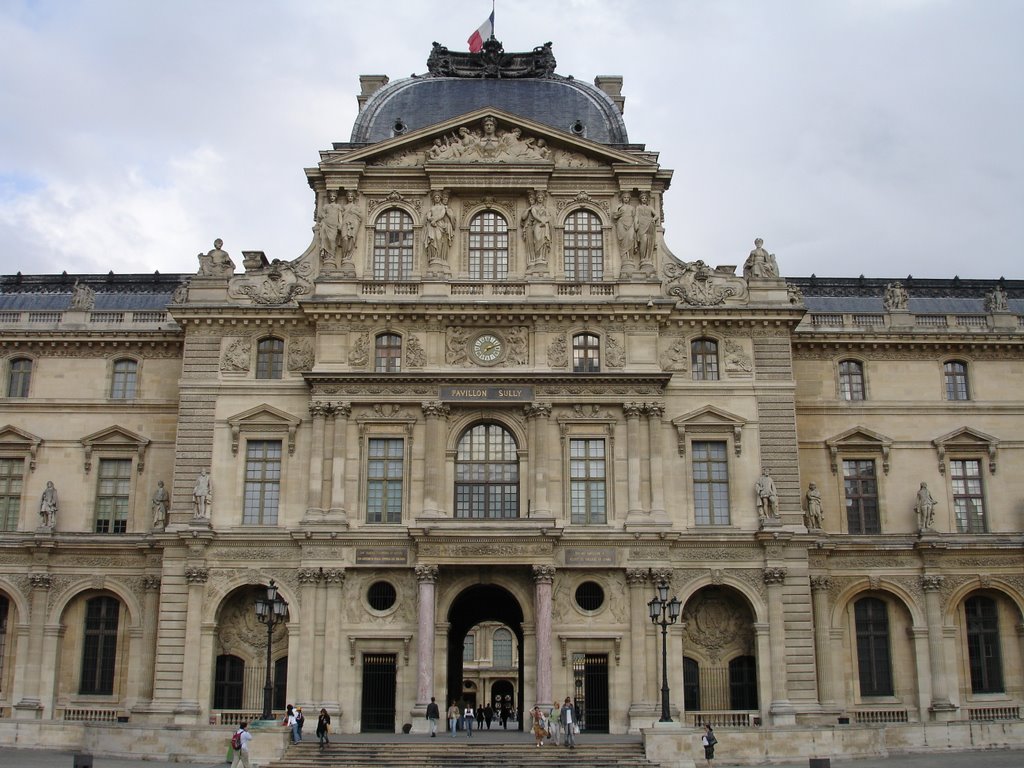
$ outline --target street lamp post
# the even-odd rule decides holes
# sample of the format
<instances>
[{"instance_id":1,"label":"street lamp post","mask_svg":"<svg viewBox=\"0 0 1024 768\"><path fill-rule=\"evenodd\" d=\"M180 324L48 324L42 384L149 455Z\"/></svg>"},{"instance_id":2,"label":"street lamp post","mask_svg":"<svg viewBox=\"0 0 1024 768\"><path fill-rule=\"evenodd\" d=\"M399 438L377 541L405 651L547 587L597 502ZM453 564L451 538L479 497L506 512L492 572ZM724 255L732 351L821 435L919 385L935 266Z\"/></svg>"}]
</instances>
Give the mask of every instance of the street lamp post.
<instances>
[{"instance_id":1,"label":"street lamp post","mask_svg":"<svg viewBox=\"0 0 1024 768\"><path fill-rule=\"evenodd\" d=\"M660 721L664 723L673 722L670 713L670 699L667 670L667 628L677 622L681 609L681 603L675 595L670 602L668 596L669 588L667 583L663 581L657 585L657 594L648 604L650 617L653 624L661 626L662 636L662 678L661 703L662 711Z\"/></svg>"},{"instance_id":2,"label":"street lamp post","mask_svg":"<svg viewBox=\"0 0 1024 768\"><path fill-rule=\"evenodd\" d=\"M266 588L266 596L257 597L255 604L255 609L258 620L267 626L267 635L266 675L264 688L263 709L260 719L267 720L275 719L272 713L273 686L271 673L272 655L272 634L275 626L288 620L288 603L278 595L278 588L272 578Z\"/></svg>"}]
</instances>

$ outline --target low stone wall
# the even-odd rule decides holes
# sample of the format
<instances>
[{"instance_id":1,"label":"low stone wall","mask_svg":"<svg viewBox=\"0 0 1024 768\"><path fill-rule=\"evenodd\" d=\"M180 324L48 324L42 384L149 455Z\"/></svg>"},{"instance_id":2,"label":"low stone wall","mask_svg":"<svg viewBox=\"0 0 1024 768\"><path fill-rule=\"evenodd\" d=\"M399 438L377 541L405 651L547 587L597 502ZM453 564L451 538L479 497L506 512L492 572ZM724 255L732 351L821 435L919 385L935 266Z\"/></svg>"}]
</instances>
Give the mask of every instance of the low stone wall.
<instances>
[{"instance_id":1,"label":"low stone wall","mask_svg":"<svg viewBox=\"0 0 1024 768\"><path fill-rule=\"evenodd\" d=\"M65 721L0 719L0 746L82 752L105 757L144 757L171 762L198 761L220 762L224 760L234 728L230 726L194 726L170 724L156 729L151 723L142 724L120 723L114 724ZM287 745L287 731L276 722L256 723L249 729L254 736L250 744L250 756L255 764L265 765L281 756Z\"/></svg>"},{"instance_id":2,"label":"low stone wall","mask_svg":"<svg viewBox=\"0 0 1024 768\"><path fill-rule=\"evenodd\" d=\"M760 765L806 759L811 757L850 758L884 757L893 754L962 751L1008 748L1024 749L1024 721L966 722L838 726L725 729L716 729L716 760L734 765ZM643 731L648 758L666 768L681 768L703 763L702 729L660 726Z\"/></svg>"}]
</instances>

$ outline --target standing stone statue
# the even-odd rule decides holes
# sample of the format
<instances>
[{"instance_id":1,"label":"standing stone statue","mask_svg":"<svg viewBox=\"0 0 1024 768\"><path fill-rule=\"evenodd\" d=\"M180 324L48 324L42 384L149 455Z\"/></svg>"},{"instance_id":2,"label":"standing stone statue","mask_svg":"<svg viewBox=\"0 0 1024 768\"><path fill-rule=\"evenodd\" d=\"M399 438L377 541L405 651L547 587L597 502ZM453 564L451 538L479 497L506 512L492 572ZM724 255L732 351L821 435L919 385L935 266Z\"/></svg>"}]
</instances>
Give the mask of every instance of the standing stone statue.
<instances>
[{"instance_id":1,"label":"standing stone statue","mask_svg":"<svg viewBox=\"0 0 1024 768\"><path fill-rule=\"evenodd\" d=\"M431 193L432 203L425 216L424 233L424 243L429 265L447 265L448 250L454 239L454 218L451 208L447 205L444 194L439 189Z\"/></svg>"},{"instance_id":2,"label":"standing stone statue","mask_svg":"<svg viewBox=\"0 0 1024 768\"><path fill-rule=\"evenodd\" d=\"M755 484L755 490L758 501L758 507L759 515L762 520L778 517L778 499L776 487L773 479L770 475L768 468L763 468L762 473Z\"/></svg>"},{"instance_id":3,"label":"standing stone statue","mask_svg":"<svg viewBox=\"0 0 1024 768\"><path fill-rule=\"evenodd\" d=\"M194 516L197 520L202 519L207 521L210 517L210 507L212 503L212 483L206 469L202 468L197 478L193 490Z\"/></svg>"},{"instance_id":4,"label":"standing stone statue","mask_svg":"<svg viewBox=\"0 0 1024 768\"><path fill-rule=\"evenodd\" d=\"M935 500L932 496L925 482L921 482L919 490L916 497L915 506L919 530L923 531L932 529L934 521L934 510L937 504Z\"/></svg>"},{"instance_id":5,"label":"standing stone statue","mask_svg":"<svg viewBox=\"0 0 1024 768\"><path fill-rule=\"evenodd\" d=\"M654 271L654 254L657 236L657 227L659 220L656 212L650 201L650 195L646 192L640 192L639 203L635 208L636 249L641 267L645 272Z\"/></svg>"},{"instance_id":6,"label":"standing stone statue","mask_svg":"<svg viewBox=\"0 0 1024 768\"><path fill-rule=\"evenodd\" d=\"M339 232L342 222L343 206L337 202L337 193L332 191L328 196L328 202L322 208L318 221L318 232L321 256L325 264L332 266L337 266L336 257L337 253Z\"/></svg>"},{"instance_id":7,"label":"standing stone statue","mask_svg":"<svg viewBox=\"0 0 1024 768\"><path fill-rule=\"evenodd\" d=\"M636 247L637 243L635 210L630 193L627 191L622 193L620 198L621 202L613 212L612 217L615 223L616 237L619 245L620 257L623 266L635 267L636 259Z\"/></svg>"},{"instance_id":8,"label":"standing stone statue","mask_svg":"<svg viewBox=\"0 0 1024 768\"><path fill-rule=\"evenodd\" d=\"M354 254L357 239L362 220L362 215L356 202L356 193L350 189L346 194L346 203L342 210L340 221L340 242L342 257L342 262L351 262Z\"/></svg>"},{"instance_id":9,"label":"standing stone statue","mask_svg":"<svg viewBox=\"0 0 1024 768\"><path fill-rule=\"evenodd\" d=\"M883 297L883 304L886 311L903 311L907 310L909 297L908 293L901 283L895 281L887 284L885 290Z\"/></svg>"},{"instance_id":10,"label":"standing stone statue","mask_svg":"<svg viewBox=\"0 0 1024 768\"><path fill-rule=\"evenodd\" d=\"M1003 287L997 285L993 290L985 295L984 303L987 312L991 313L998 312L1008 312L1007 295Z\"/></svg>"},{"instance_id":11,"label":"standing stone statue","mask_svg":"<svg viewBox=\"0 0 1024 768\"><path fill-rule=\"evenodd\" d=\"M551 245L550 222L550 216L546 204L546 193L543 189L529 193L528 198L530 204L525 213L521 216L522 236L526 245L527 262L529 266L541 265L547 263Z\"/></svg>"},{"instance_id":12,"label":"standing stone statue","mask_svg":"<svg viewBox=\"0 0 1024 768\"><path fill-rule=\"evenodd\" d=\"M88 286L80 283L76 280L72 290L72 296L70 305L70 309L81 311L89 311L94 308L95 300L95 290Z\"/></svg>"},{"instance_id":13,"label":"standing stone statue","mask_svg":"<svg viewBox=\"0 0 1024 768\"><path fill-rule=\"evenodd\" d=\"M821 493L817 488L816 483L810 482L808 488L806 495L806 506L805 525L810 530L819 530L823 528L823 511L822 506Z\"/></svg>"},{"instance_id":14,"label":"standing stone statue","mask_svg":"<svg viewBox=\"0 0 1024 768\"><path fill-rule=\"evenodd\" d=\"M151 506L153 513L153 529L165 527L170 498L163 481L158 481L157 487L153 495L151 502Z\"/></svg>"},{"instance_id":15,"label":"standing stone statue","mask_svg":"<svg viewBox=\"0 0 1024 768\"><path fill-rule=\"evenodd\" d=\"M46 487L41 497L39 512L42 519L42 527L54 529L56 521L56 516L59 506L59 501L57 491L52 481L47 481Z\"/></svg>"}]
</instances>

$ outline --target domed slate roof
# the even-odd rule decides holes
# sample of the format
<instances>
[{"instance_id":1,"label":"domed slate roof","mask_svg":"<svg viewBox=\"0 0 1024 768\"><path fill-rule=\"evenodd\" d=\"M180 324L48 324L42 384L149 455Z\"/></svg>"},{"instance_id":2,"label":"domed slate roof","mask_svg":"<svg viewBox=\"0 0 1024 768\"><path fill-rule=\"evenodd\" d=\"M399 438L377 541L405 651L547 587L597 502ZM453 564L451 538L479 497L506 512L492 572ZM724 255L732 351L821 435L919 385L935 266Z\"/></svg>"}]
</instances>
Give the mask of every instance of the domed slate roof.
<instances>
[{"instance_id":1,"label":"domed slate roof","mask_svg":"<svg viewBox=\"0 0 1024 768\"><path fill-rule=\"evenodd\" d=\"M555 64L549 43L525 54L505 54L500 43L492 38L481 53L452 53L436 43L428 61L429 73L392 82L379 89L368 100L355 121L351 137L352 143L375 143L412 130L420 129L481 108L492 107L536 121L552 128L605 144L628 144L627 131L620 111L610 96L595 86L553 73Z\"/></svg>"}]
</instances>

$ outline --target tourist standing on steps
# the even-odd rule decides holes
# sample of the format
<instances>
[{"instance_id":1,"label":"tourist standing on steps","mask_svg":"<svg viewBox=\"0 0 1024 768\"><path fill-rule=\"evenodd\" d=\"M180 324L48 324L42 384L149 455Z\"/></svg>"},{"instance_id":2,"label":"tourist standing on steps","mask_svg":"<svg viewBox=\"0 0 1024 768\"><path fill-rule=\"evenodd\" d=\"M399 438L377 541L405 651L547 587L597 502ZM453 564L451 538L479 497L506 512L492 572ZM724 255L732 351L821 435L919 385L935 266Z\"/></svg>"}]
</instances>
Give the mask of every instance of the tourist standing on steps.
<instances>
[{"instance_id":1,"label":"tourist standing on steps","mask_svg":"<svg viewBox=\"0 0 1024 768\"><path fill-rule=\"evenodd\" d=\"M464 712L464 726L467 732L467 738L472 738L473 727L475 719L475 715L474 708L467 703Z\"/></svg>"},{"instance_id":2,"label":"tourist standing on steps","mask_svg":"<svg viewBox=\"0 0 1024 768\"><path fill-rule=\"evenodd\" d=\"M427 706L425 716L428 721L431 738L436 737L437 733L437 728L439 717L439 709L435 697L431 697L430 703Z\"/></svg>"},{"instance_id":3,"label":"tourist standing on steps","mask_svg":"<svg viewBox=\"0 0 1024 768\"><path fill-rule=\"evenodd\" d=\"M560 714L560 705L556 700L549 711L548 718L548 724L551 743L557 746L560 739L560 724L559 720Z\"/></svg>"},{"instance_id":4,"label":"tourist standing on steps","mask_svg":"<svg viewBox=\"0 0 1024 768\"><path fill-rule=\"evenodd\" d=\"M539 705L534 707L531 713L533 721L532 728L535 738L535 746L542 747L544 742L544 738L547 732L547 728L544 715Z\"/></svg>"},{"instance_id":5,"label":"tourist standing on steps","mask_svg":"<svg viewBox=\"0 0 1024 768\"><path fill-rule=\"evenodd\" d=\"M243 721L239 725L236 735L238 736L239 748L234 750L231 768L237 768L240 764L244 768L250 768L249 755L249 746L252 736L247 729L247 722Z\"/></svg>"},{"instance_id":6,"label":"tourist standing on steps","mask_svg":"<svg viewBox=\"0 0 1024 768\"><path fill-rule=\"evenodd\" d=\"M318 719L316 730L316 734L318 738L321 751L329 742L328 734L331 718L326 709L327 708L321 708Z\"/></svg>"},{"instance_id":7,"label":"tourist standing on steps","mask_svg":"<svg viewBox=\"0 0 1024 768\"><path fill-rule=\"evenodd\" d=\"M292 743L296 744L301 741L301 737L297 721L297 712L291 704L287 704L286 711L285 725L290 729L292 736Z\"/></svg>"},{"instance_id":8,"label":"tourist standing on steps","mask_svg":"<svg viewBox=\"0 0 1024 768\"><path fill-rule=\"evenodd\" d=\"M712 762L714 758L714 750L717 740L713 732L713 727L709 724L704 724L705 731L701 739L704 749L706 764L709 768L712 766Z\"/></svg>"},{"instance_id":9,"label":"tourist standing on steps","mask_svg":"<svg viewBox=\"0 0 1024 768\"><path fill-rule=\"evenodd\" d=\"M447 711L448 722L450 730L451 737L455 737L457 728L458 721L460 716L460 711L453 699Z\"/></svg>"},{"instance_id":10,"label":"tourist standing on steps","mask_svg":"<svg viewBox=\"0 0 1024 768\"><path fill-rule=\"evenodd\" d=\"M566 697L560 711L559 721L564 732L565 746L569 748L575 748L575 731L577 726L574 708L571 701L570 697Z\"/></svg>"}]
</instances>

